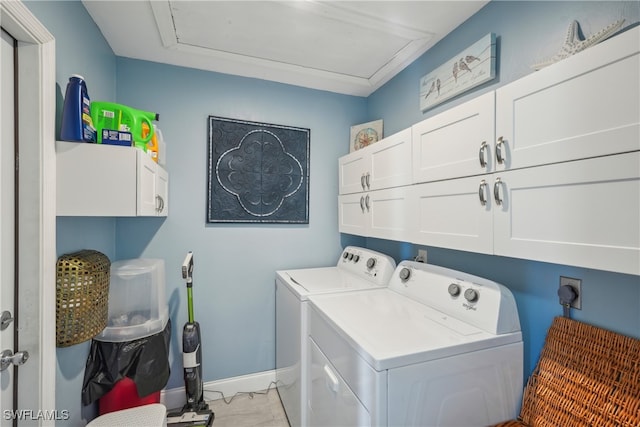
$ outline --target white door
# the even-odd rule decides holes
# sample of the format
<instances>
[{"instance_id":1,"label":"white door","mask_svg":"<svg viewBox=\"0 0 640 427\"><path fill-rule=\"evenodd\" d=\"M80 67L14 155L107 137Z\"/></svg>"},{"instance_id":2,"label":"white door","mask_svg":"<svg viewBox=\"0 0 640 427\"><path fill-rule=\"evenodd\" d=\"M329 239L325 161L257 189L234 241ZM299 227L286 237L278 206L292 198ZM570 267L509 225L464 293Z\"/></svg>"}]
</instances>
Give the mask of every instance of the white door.
<instances>
[{"instance_id":1,"label":"white door","mask_svg":"<svg viewBox=\"0 0 640 427\"><path fill-rule=\"evenodd\" d=\"M0 109L1 114L0 125L1 132L0 147L0 298L0 312L13 316L15 312L14 305L14 292L15 276L14 271L15 233L14 208L15 210L14 171L14 102L13 47L14 39L2 29L0 70L2 101ZM0 372L0 407L4 410L14 409L13 397L14 393L14 368L10 366ZM15 351L14 344L15 328L13 322L0 326L0 352L7 350ZM11 421L2 416L1 425L11 425Z\"/></svg>"},{"instance_id":2,"label":"white door","mask_svg":"<svg viewBox=\"0 0 640 427\"><path fill-rule=\"evenodd\" d=\"M6 228L20 236L15 275L19 280L15 309L19 317L0 333L2 344L0 349L27 350L32 355L26 365L17 369L11 379L18 387L17 398L7 407L3 399L1 403L0 425L12 425L14 421L3 411L18 404L19 409L34 411L31 417L24 412L14 420L20 425L54 426L55 419L64 419L65 415L51 415L55 407L55 285L55 216L55 40L21 1L0 1L0 18L3 29L17 40L16 73L6 81L16 81L16 92L12 82L6 86L5 80L13 67L14 56L4 51L13 43L2 36L2 54L0 73L1 108L0 119L0 181L2 198L0 212L0 280L0 304L5 305L4 289L14 285L6 281L6 268L14 268L13 236L5 237ZM15 218L16 226L10 223L14 221L5 217L5 212L13 212L12 202L5 203L5 177L13 176L14 162L5 158L5 147L13 147L14 136L4 137L7 131L15 133L20 152L20 163L18 171L20 216ZM10 335L14 327L18 332L18 347L5 345L5 332ZM13 113L17 120L4 117L12 108L14 97L19 99L18 108ZM5 390L6 375L2 375L0 389ZM49 416L37 417L38 410L48 411ZM9 87L12 93L6 94L5 87ZM4 170L7 163L11 165L9 171ZM12 188L14 182L9 182L7 187Z\"/></svg>"}]
</instances>

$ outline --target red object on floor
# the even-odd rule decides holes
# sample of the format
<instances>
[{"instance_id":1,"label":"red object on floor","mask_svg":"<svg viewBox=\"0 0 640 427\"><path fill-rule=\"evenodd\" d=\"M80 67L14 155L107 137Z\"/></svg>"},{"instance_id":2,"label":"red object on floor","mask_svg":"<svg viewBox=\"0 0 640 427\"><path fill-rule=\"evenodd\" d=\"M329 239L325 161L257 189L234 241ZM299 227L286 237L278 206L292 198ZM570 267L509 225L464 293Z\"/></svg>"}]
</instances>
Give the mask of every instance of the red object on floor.
<instances>
[{"instance_id":1,"label":"red object on floor","mask_svg":"<svg viewBox=\"0 0 640 427\"><path fill-rule=\"evenodd\" d=\"M126 377L116 383L112 390L99 399L99 415L116 411L153 403L160 403L160 390L142 398L138 396L137 388L135 382L129 378Z\"/></svg>"}]
</instances>

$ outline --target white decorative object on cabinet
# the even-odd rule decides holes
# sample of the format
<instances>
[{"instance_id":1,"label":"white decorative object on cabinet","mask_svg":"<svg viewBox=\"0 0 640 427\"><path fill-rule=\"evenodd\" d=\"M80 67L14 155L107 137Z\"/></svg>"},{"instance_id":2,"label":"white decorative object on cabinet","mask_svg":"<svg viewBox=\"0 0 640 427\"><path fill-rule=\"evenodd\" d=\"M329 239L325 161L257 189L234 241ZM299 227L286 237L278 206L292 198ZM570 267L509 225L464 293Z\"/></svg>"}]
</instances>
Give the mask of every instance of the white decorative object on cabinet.
<instances>
[{"instance_id":1,"label":"white decorative object on cabinet","mask_svg":"<svg viewBox=\"0 0 640 427\"><path fill-rule=\"evenodd\" d=\"M429 118L412 126L413 164L413 183L420 183L452 178L484 174L493 171L493 159L495 132L495 92L491 91L472 100Z\"/></svg>"},{"instance_id":2,"label":"white decorative object on cabinet","mask_svg":"<svg viewBox=\"0 0 640 427\"><path fill-rule=\"evenodd\" d=\"M496 90L496 170L506 170L632 151L640 149L640 56L639 50L640 28L636 27L589 49L511 83Z\"/></svg>"},{"instance_id":3,"label":"white decorative object on cabinet","mask_svg":"<svg viewBox=\"0 0 640 427\"><path fill-rule=\"evenodd\" d=\"M57 216L166 216L168 211L168 173L145 153L135 148L97 144L56 141L57 179Z\"/></svg>"},{"instance_id":4,"label":"white decorative object on cabinet","mask_svg":"<svg viewBox=\"0 0 640 427\"><path fill-rule=\"evenodd\" d=\"M411 129L409 128L389 136L374 144L339 158L339 194L347 194L406 185L411 183Z\"/></svg>"}]
</instances>

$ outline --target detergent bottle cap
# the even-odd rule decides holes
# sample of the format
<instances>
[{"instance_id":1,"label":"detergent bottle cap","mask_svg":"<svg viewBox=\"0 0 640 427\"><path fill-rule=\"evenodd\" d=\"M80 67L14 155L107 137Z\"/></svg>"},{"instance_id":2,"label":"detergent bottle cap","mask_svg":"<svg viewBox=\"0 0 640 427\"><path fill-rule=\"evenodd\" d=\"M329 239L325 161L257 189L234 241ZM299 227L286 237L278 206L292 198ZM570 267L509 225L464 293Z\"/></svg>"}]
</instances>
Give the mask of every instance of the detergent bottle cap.
<instances>
[{"instance_id":1,"label":"detergent bottle cap","mask_svg":"<svg viewBox=\"0 0 640 427\"><path fill-rule=\"evenodd\" d=\"M75 78L73 77L80 79L80 80L84 80L84 77L82 75L76 74L71 74L71 78Z\"/></svg>"}]
</instances>

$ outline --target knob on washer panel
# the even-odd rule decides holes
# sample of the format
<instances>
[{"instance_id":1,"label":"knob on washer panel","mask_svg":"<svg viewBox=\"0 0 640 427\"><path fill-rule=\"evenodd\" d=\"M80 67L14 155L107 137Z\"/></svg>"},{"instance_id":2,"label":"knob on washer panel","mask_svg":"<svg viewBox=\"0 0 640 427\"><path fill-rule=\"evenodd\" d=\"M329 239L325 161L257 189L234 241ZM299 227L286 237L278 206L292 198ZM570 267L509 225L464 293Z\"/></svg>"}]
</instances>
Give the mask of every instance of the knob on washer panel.
<instances>
[{"instance_id":1,"label":"knob on washer panel","mask_svg":"<svg viewBox=\"0 0 640 427\"><path fill-rule=\"evenodd\" d=\"M369 269L373 268L376 264L376 259L372 257L368 259L366 264Z\"/></svg>"},{"instance_id":2,"label":"knob on washer panel","mask_svg":"<svg viewBox=\"0 0 640 427\"><path fill-rule=\"evenodd\" d=\"M399 275L400 278L403 282L408 280L410 278L411 274L411 270L408 268L405 267L400 270Z\"/></svg>"},{"instance_id":3,"label":"knob on washer panel","mask_svg":"<svg viewBox=\"0 0 640 427\"><path fill-rule=\"evenodd\" d=\"M459 285L455 283L451 283L448 288L448 293L452 296L458 296L460 293L460 287Z\"/></svg>"},{"instance_id":4,"label":"knob on washer panel","mask_svg":"<svg viewBox=\"0 0 640 427\"><path fill-rule=\"evenodd\" d=\"M353 260L356 264L359 260L360 256L356 254L355 256L354 254Z\"/></svg>"},{"instance_id":5,"label":"knob on washer panel","mask_svg":"<svg viewBox=\"0 0 640 427\"><path fill-rule=\"evenodd\" d=\"M478 300L479 296L478 292L475 290L470 288L466 290L464 294L465 299L470 302L475 302Z\"/></svg>"}]
</instances>

